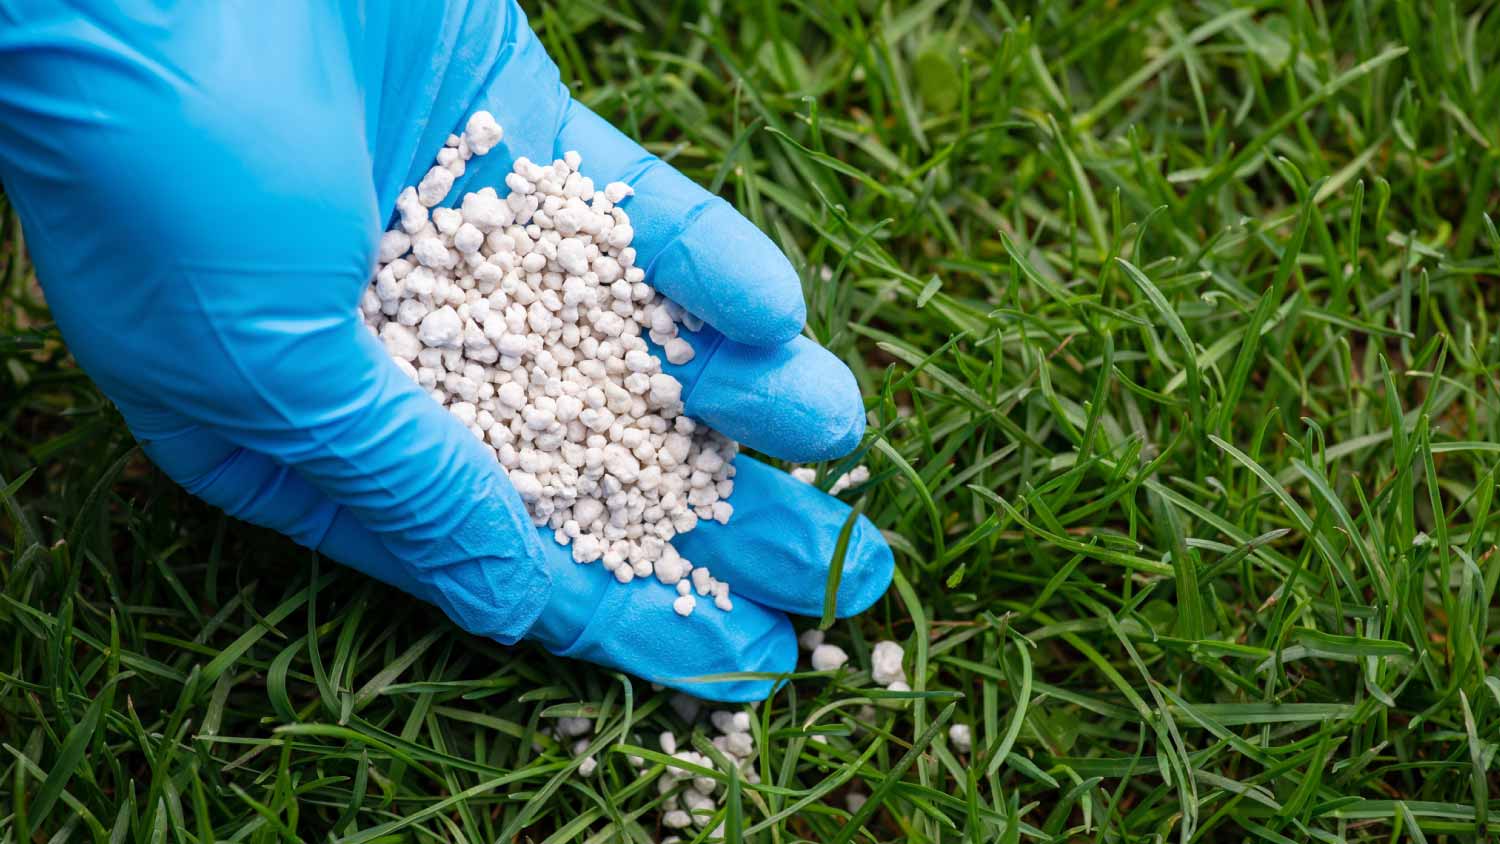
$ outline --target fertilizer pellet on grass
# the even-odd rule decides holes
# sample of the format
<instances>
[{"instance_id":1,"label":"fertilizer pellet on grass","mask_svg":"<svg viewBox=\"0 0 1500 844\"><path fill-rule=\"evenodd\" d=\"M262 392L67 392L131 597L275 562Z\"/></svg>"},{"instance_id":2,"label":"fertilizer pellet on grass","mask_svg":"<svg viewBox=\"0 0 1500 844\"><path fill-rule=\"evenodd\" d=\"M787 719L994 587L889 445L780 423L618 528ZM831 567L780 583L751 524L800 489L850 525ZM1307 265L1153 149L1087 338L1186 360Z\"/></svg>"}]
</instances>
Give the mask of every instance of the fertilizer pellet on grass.
<instances>
[{"instance_id":1,"label":"fertilizer pellet on grass","mask_svg":"<svg viewBox=\"0 0 1500 844\"><path fill-rule=\"evenodd\" d=\"M441 206L469 160L488 153L504 135L488 111L473 114L461 135L450 136L434 167L397 197L399 220L380 240L376 277L361 299L361 312L400 368L459 420L495 455L538 526L548 527L578 563L600 562L621 584L648 575L679 590L672 610L686 617L703 597L725 612L733 608L728 584L680 556L669 541L706 519L728 523L737 444L684 415L681 382L664 371L652 344L674 365L689 361L694 353L678 326L696 330L702 322L647 284L631 244L635 232L623 204L635 191L620 181L597 189L574 151L546 166L519 157L505 178L506 197L490 185L465 194L457 208Z\"/></svg>"},{"instance_id":2,"label":"fertilizer pellet on grass","mask_svg":"<svg viewBox=\"0 0 1500 844\"><path fill-rule=\"evenodd\" d=\"M835 645L829 644L819 644L811 651L810 662L814 670L823 671L835 670L847 663L849 657L843 649Z\"/></svg>"},{"instance_id":3,"label":"fertilizer pellet on grass","mask_svg":"<svg viewBox=\"0 0 1500 844\"><path fill-rule=\"evenodd\" d=\"M871 654L871 678L877 684L888 687L896 683L906 681L902 665L904 658L904 650L900 644L893 641L878 641Z\"/></svg>"},{"instance_id":4,"label":"fertilizer pellet on grass","mask_svg":"<svg viewBox=\"0 0 1500 844\"><path fill-rule=\"evenodd\" d=\"M819 645L823 644L826 635L823 630L816 628L809 628L798 635L798 641L800 649L810 652L816 649Z\"/></svg>"},{"instance_id":5,"label":"fertilizer pellet on grass","mask_svg":"<svg viewBox=\"0 0 1500 844\"><path fill-rule=\"evenodd\" d=\"M972 749L972 730L969 725L961 723L954 723L949 727L948 732L949 739L955 750L963 754L969 753Z\"/></svg>"},{"instance_id":6,"label":"fertilizer pellet on grass","mask_svg":"<svg viewBox=\"0 0 1500 844\"><path fill-rule=\"evenodd\" d=\"M684 766L714 769L720 767L710 756L680 746L676 734L663 730L657 738L661 752L671 757L655 787L662 798L658 817L663 826L673 829L703 828L720 811L725 789L715 777L703 775ZM709 722L718 734L709 739L714 748L733 764L744 782L758 785L760 777L753 764L756 752L750 714L744 711L714 710L709 715ZM560 717L552 727L540 731L560 741L579 762L577 774L589 778L602 770L599 758L588 752L594 724L590 718ZM679 694L672 699L692 700L690 723L698 717L701 707L696 700ZM644 767L640 757L626 756L631 767ZM710 833L711 837L723 837L721 829Z\"/></svg>"}]
</instances>

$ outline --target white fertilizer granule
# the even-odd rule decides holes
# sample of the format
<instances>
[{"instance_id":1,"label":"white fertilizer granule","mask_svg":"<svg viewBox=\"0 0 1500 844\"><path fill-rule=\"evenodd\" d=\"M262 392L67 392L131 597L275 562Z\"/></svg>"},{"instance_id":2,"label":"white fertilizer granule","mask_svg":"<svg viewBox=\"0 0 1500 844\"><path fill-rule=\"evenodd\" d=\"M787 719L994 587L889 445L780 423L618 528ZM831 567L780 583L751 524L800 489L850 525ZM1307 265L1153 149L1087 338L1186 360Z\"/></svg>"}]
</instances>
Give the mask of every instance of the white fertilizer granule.
<instances>
[{"instance_id":1,"label":"white fertilizer granule","mask_svg":"<svg viewBox=\"0 0 1500 844\"><path fill-rule=\"evenodd\" d=\"M954 723L949 728L948 733L949 739L955 750L963 754L969 754L972 749L972 731L969 725L962 723Z\"/></svg>"},{"instance_id":2,"label":"white fertilizer granule","mask_svg":"<svg viewBox=\"0 0 1500 844\"><path fill-rule=\"evenodd\" d=\"M876 684L888 687L895 683L906 681L902 664L904 657L904 650L900 644L891 640L879 641L874 647L871 656L871 677Z\"/></svg>"},{"instance_id":3,"label":"white fertilizer granule","mask_svg":"<svg viewBox=\"0 0 1500 844\"><path fill-rule=\"evenodd\" d=\"M558 719L555 729L558 736L565 738L574 738L587 735L593 731L593 721L587 718L579 717L563 717Z\"/></svg>"},{"instance_id":4,"label":"white fertilizer granule","mask_svg":"<svg viewBox=\"0 0 1500 844\"><path fill-rule=\"evenodd\" d=\"M810 652L815 649L824 642L825 636L825 632L817 628L810 628L802 632L798 637L798 641L800 649Z\"/></svg>"},{"instance_id":5,"label":"white fertilizer granule","mask_svg":"<svg viewBox=\"0 0 1500 844\"><path fill-rule=\"evenodd\" d=\"M811 666L817 671L829 671L838 669L847 663L849 657L843 649L835 645L829 644L819 644L813 650L810 657Z\"/></svg>"},{"instance_id":6,"label":"white fertilizer granule","mask_svg":"<svg viewBox=\"0 0 1500 844\"><path fill-rule=\"evenodd\" d=\"M694 356L678 327L699 328L702 322L650 286L636 260L631 222L621 203L634 193L629 185L616 181L599 190L581 171L582 157L574 151L547 166L519 157L504 180L508 196L488 186L465 194L457 207L441 206L469 159L489 153L504 132L487 111L472 115L462 135L449 137L436 165L398 197L399 222L380 239L377 270L359 308L399 367L493 451L538 526L547 526L578 563L600 562L621 584L648 575L680 591L672 610L686 617L702 597L726 612L732 608L728 585L680 556L668 541L706 519L728 523L737 444L684 415L681 382L665 373L647 338L674 365Z\"/></svg>"}]
</instances>

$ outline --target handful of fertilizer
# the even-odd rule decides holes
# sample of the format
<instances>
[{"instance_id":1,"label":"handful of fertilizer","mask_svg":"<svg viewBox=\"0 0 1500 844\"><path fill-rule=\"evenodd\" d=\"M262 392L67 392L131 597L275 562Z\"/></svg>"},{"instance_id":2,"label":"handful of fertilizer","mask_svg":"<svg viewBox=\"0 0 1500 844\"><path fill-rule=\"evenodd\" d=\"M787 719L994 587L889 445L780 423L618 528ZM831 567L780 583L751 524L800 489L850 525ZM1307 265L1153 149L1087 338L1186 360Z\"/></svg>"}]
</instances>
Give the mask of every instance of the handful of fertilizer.
<instances>
[{"instance_id":1,"label":"handful of fertilizer","mask_svg":"<svg viewBox=\"0 0 1500 844\"><path fill-rule=\"evenodd\" d=\"M649 285L631 244L634 232L624 205L635 191L622 181L597 189L574 151L545 166L519 157L505 179L505 198L492 185L465 194L457 208L442 205L469 160L489 153L504 134L490 112L472 114L462 134L450 136L429 172L398 196L399 221L380 238L377 273L360 301L361 314L401 368L493 451L538 526L547 526L580 564L599 562L621 583L650 575L679 593L672 606L679 615L691 615L699 597L710 598L721 611L732 609L728 584L680 556L669 541L707 519L728 523L737 444L684 415L681 382L664 372L655 348L672 364L686 363L695 353L678 328L696 331L703 323Z\"/></svg>"}]
</instances>

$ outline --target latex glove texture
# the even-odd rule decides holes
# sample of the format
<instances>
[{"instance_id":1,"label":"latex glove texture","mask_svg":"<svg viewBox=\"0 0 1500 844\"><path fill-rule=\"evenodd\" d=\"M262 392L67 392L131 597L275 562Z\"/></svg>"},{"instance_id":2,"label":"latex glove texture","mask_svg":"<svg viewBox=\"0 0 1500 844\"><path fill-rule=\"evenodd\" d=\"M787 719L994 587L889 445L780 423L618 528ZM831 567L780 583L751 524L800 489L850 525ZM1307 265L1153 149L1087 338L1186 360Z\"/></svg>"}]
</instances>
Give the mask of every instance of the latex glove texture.
<instances>
[{"instance_id":1,"label":"latex glove texture","mask_svg":"<svg viewBox=\"0 0 1500 844\"><path fill-rule=\"evenodd\" d=\"M470 162L445 205L482 186L496 187L519 155L544 163L574 148L596 184L626 180L637 192L625 205L648 281L709 323L694 339L696 360L670 370L682 380L688 413L765 454L801 461L839 457L859 443L865 420L856 382L842 362L800 334L805 312L798 275L769 239L743 217L573 100L519 8L508 2L261 3L47 2L0 0L0 178L21 219L48 302L73 355L120 410L150 457L175 480L205 500L437 605L466 630L509 644L527 636L551 649L714 698L746 701L767 695L771 680L689 683L704 673L792 671L797 648L786 612L821 613L827 569L848 506L751 458L740 456L729 524L706 523L674 541L684 556L730 582L736 607L727 614L704 602L685 620L669 609L675 592L650 578L619 586L600 565L575 565L566 549L535 528L492 454L396 368L355 311L401 187L418 182L447 138L476 110L490 110L506 130L502 145ZM872 524L858 518L837 597L840 616L864 610L891 580L892 554Z\"/></svg>"}]
</instances>

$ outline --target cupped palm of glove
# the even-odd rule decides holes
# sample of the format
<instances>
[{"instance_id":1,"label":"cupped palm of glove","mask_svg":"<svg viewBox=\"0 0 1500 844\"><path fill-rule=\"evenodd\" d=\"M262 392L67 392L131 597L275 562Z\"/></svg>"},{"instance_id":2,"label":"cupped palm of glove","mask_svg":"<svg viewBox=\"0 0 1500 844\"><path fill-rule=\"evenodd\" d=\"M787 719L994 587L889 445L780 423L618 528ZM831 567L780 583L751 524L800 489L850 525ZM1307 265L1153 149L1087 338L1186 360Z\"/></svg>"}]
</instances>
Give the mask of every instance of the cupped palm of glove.
<instances>
[{"instance_id":1,"label":"cupped palm of glove","mask_svg":"<svg viewBox=\"0 0 1500 844\"><path fill-rule=\"evenodd\" d=\"M474 111L489 110L505 128L504 143L469 167L449 196L502 183L511 161L521 156L544 162L576 149L594 182L626 181L636 192L630 207L639 263L654 286L708 323L694 339L695 359L666 369L682 381L687 413L766 455L802 462L842 456L859 442L865 421L858 389L846 366L800 334L805 312L798 276L773 244L748 221L574 101L514 3L376 3L358 11L290 2L278 10L192 3L179 10L102 0L61 10L25 9L0 38L0 175L19 212L50 306L75 357L118 406L154 461L192 492L240 518L265 526L437 605L468 631L508 643L527 636L554 650L717 699L756 699L771 691L771 678L696 683L692 678L731 672L783 673L793 668L796 641L785 613L818 614L847 505L751 458L737 457L733 517L727 525L707 523L673 541L684 555L733 583L736 609L677 616L669 609L676 592L650 580L618 585L602 567L574 564L567 550L536 530L493 455L394 366L355 310L401 186L417 182L446 138ZM861 611L882 595L892 575L892 552L862 515L853 527L837 597L838 615Z\"/></svg>"}]
</instances>

